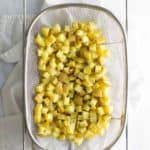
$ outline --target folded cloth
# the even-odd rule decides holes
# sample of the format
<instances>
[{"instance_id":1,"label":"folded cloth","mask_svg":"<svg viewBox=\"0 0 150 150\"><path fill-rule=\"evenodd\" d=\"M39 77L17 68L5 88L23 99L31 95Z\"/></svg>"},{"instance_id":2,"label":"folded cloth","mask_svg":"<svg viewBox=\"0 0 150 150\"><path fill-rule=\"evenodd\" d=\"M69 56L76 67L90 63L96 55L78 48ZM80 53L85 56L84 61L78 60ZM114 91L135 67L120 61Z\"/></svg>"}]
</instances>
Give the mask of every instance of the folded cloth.
<instances>
[{"instance_id":1,"label":"folded cloth","mask_svg":"<svg viewBox=\"0 0 150 150\"><path fill-rule=\"evenodd\" d=\"M4 85L0 90L1 98L1 105L0 110L3 106L3 117L1 117L0 122L0 150L7 150L11 149L20 150L22 149L22 114L21 116L22 110L23 99L22 94L22 59L22 42L17 42L21 39L22 35L22 17L20 16L10 17L4 16L6 17L0 17L0 61L2 61L6 63L15 64L13 71L10 74ZM135 105L133 104L137 104L140 99L140 90L141 84L143 80L141 77L141 74L137 66L136 62L132 61L129 61L129 91L130 91L128 99L130 99L131 107L135 109ZM73 1L71 0L45 0L43 4L42 9L46 8L48 6L56 4L65 3L70 3ZM89 3L92 4L100 5L100 1L96 0L76 0L75 2ZM32 145L27 139L26 149L31 149ZM118 145L117 149L121 149ZM130 51L128 51L129 56L130 55ZM30 19L27 21L30 22Z\"/></svg>"},{"instance_id":2,"label":"folded cloth","mask_svg":"<svg viewBox=\"0 0 150 150\"><path fill-rule=\"evenodd\" d=\"M18 150L22 150L23 145L22 144L23 137L22 134L22 121L21 123L22 118L21 114L17 114L19 115L10 115L6 117L1 118L0 121L0 149L3 150L9 150L13 149Z\"/></svg>"}]
</instances>

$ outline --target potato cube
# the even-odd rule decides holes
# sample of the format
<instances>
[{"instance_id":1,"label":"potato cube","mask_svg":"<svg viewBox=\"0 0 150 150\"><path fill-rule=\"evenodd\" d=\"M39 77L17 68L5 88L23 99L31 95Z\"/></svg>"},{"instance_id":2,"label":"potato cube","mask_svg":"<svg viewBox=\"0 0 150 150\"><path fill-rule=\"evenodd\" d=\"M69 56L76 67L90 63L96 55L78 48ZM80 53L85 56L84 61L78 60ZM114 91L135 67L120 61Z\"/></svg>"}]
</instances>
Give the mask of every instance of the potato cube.
<instances>
[{"instance_id":1,"label":"potato cube","mask_svg":"<svg viewBox=\"0 0 150 150\"><path fill-rule=\"evenodd\" d=\"M35 123L39 123L41 121L42 117L41 112L42 108L42 104L36 104L36 106L34 108L34 121Z\"/></svg>"},{"instance_id":2,"label":"potato cube","mask_svg":"<svg viewBox=\"0 0 150 150\"><path fill-rule=\"evenodd\" d=\"M82 105L83 103L83 98L80 96L75 96L74 103L77 105Z\"/></svg>"},{"instance_id":3,"label":"potato cube","mask_svg":"<svg viewBox=\"0 0 150 150\"><path fill-rule=\"evenodd\" d=\"M112 112L112 107L108 105L109 106L104 106L104 112L107 114L111 114Z\"/></svg>"},{"instance_id":4,"label":"potato cube","mask_svg":"<svg viewBox=\"0 0 150 150\"><path fill-rule=\"evenodd\" d=\"M63 93L63 84L60 82L58 82L55 88L56 93L60 95L64 94Z\"/></svg>"},{"instance_id":5,"label":"potato cube","mask_svg":"<svg viewBox=\"0 0 150 150\"><path fill-rule=\"evenodd\" d=\"M45 46L44 38L39 34L38 33L35 39L35 43L39 46L42 47L46 47Z\"/></svg>"},{"instance_id":6,"label":"potato cube","mask_svg":"<svg viewBox=\"0 0 150 150\"><path fill-rule=\"evenodd\" d=\"M68 105L70 106L66 106L65 111L65 112L70 114L74 112L75 108L74 105Z\"/></svg>"},{"instance_id":7,"label":"potato cube","mask_svg":"<svg viewBox=\"0 0 150 150\"><path fill-rule=\"evenodd\" d=\"M48 28L50 27L42 27L41 30L41 32L44 37L48 37L50 29Z\"/></svg>"},{"instance_id":8,"label":"potato cube","mask_svg":"<svg viewBox=\"0 0 150 150\"><path fill-rule=\"evenodd\" d=\"M90 122L92 123L96 123L97 121L97 115L96 111L90 111Z\"/></svg>"},{"instance_id":9,"label":"potato cube","mask_svg":"<svg viewBox=\"0 0 150 150\"><path fill-rule=\"evenodd\" d=\"M103 107L98 107L97 109L97 113L101 116L105 114L104 109Z\"/></svg>"},{"instance_id":10,"label":"potato cube","mask_svg":"<svg viewBox=\"0 0 150 150\"><path fill-rule=\"evenodd\" d=\"M52 31L52 33L56 34L57 33L61 32L61 28L59 24L55 24L57 25L53 26Z\"/></svg>"},{"instance_id":11,"label":"potato cube","mask_svg":"<svg viewBox=\"0 0 150 150\"><path fill-rule=\"evenodd\" d=\"M65 36L66 35L62 33L58 35L57 40L60 42L64 42L66 38Z\"/></svg>"},{"instance_id":12,"label":"potato cube","mask_svg":"<svg viewBox=\"0 0 150 150\"><path fill-rule=\"evenodd\" d=\"M65 97L64 100L64 105L66 106L70 104L70 100L69 97Z\"/></svg>"},{"instance_id":13,"label":"potato cube","mask_svg":"<svg viewBox=\"0 0 150 150\"><path fill-rule=\"evenodd\" d=\"M45 45L47 46L51 46L54 42L55 44L56 39L54 35L52 35L48 36L45 40Z\"/></svg>"},{"instance_id":14,"label":"potato cube","mask_svg":"<svg viewBox=\"0 0 150 150\"><path fill-rule=\"evenodd\" d=\"M44 85L43 84L39 84L35 87L35 91L39 93L43 92L44 88Z\"/></svg>"},{"instance_id":15,"label":"potato cube","mask_svg":"<svg viewBox=\"0 0 150 150\"><path fill-rule=\"evenodd\" d=\"M70 32L70 27L67 25L65 25L64 30L66 32Z\"/></svg>"},{"instance_id":16,"label":"potato cube","mask_svg":"<svg viewBox=\"0 0 150 150\"><path fill-rule=\"evenodd\" d=\"M38 93L34 98L34 100L38 103L42 103L44 94L42 91L42 93Z\"/></svg>"}]
</instances>

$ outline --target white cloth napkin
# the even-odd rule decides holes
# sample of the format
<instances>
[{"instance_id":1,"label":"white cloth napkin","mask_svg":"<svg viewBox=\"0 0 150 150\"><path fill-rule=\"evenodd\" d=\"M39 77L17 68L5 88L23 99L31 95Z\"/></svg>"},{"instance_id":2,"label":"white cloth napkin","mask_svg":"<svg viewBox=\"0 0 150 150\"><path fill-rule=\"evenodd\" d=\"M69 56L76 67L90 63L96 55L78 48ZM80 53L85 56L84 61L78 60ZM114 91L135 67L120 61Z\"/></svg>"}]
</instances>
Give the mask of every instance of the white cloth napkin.
<instances>
[{"instance_id":1,"label":"white cloth napkin","mask_svg":"<svg viewBox=\"0 0 150 150\"><path fill-rule=\"evenodd\" d=\"M0 98L0 105L3 107L0 107L3 111L3 117L0 118L0 140L0 150L9 150L13 145L13 149L17 150L21 150L22 148L22 114L21 116L22 110L23 99L22 94L22 43L20 40L22 36L22 16L18 16L12 17L5 16L0 18L0 63L3 62L13 64L15 64L13 70L10 74L4 85L0 90L1 97ZM140 91L141 83L143 80L140 72L136 62L132 61L129 60L129 97L128 97L130 105L130 109L135 109L135 107L140 99ZM73 2L70 0L45 0L42 8L46 8L48 6L56 4ZM100 5L100 1L96 0L77 0L74 2L83 2L93 4ZM27 146L29 147L26 149L30 149L33 146L29 144L31 142L28 142ZM134 57L132 53L131 53L129 49L128 52L129 56L131 54L130 58ZM117 149L120 147L116 148Z\"/></svg>"}]
</instances>

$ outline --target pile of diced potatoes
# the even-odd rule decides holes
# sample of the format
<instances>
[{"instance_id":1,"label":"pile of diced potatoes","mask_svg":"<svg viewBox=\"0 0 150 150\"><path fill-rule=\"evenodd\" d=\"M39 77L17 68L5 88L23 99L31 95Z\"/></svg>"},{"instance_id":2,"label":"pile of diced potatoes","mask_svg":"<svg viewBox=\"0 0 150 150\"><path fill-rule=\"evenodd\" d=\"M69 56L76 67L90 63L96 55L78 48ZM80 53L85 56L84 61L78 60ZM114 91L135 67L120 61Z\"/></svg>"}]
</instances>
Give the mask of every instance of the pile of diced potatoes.
<instances>
[{"instance_id":1,"label":"pile of diced potatoes","mask_svg":"<svg viewBox=\"0 0 150 150\"><path fill-rule=\"evenodd\" d=\"M104 64L109 55L109 50L105 49L105 40L100 29L92 22L73 22L71 26L66 25L63 28L58 24L51 27L42 26L40 33L36 34L35 41L37 48L39 78L39 82L35 89L36 94L34 98L35 103L34 112L34 121L37 126L37 133L41 136L51 136L58 139L65 140L70 140L79 145L81 144L83 140L91 138L98 134L103 135L105 130L108 126L111 118L112 108L110 105L110 100L108 94L108 88L110 87L110 83L105 75L106 70Z\"/></svg>"}]
</instances>

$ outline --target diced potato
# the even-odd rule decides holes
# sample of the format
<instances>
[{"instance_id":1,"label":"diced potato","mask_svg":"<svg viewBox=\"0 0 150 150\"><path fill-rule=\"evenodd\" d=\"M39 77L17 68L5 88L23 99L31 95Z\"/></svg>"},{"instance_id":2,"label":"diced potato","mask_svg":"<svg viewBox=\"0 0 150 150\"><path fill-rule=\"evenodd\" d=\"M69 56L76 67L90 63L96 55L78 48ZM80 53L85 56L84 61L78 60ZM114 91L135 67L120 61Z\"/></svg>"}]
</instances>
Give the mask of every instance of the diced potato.
<instances>
[{"instance_id":1,"label":"diced potato","mask_svg":"<svg viewBox=\"0 0 150 150\"><path fill-rule=\"evenodd\" d=\"M42 125L41 124L38 128L38 135L43 136L49 136L51 134L51 130L50 129L45 127Z\"/></svg>"},{"instance_id":2,"label":"diced potato","mask_svg":"<svg viewBox=\"0 0 150 150\"><path fill-rule=\"evenodd\" d=\"M86 35L82 36L82 42L87 45L89 43L89 39L88 36L84 36Z\"/></svg>"},{"instance_id":3,"label":"diced potato","mask_svg":"<svg viewBox=\"0 0 150 150\"><path fill-rule=\"evenodd\" d=\"M73 22L72 24L72 28L73 30L77 30L79 26L77 22Z\"/></svg>"},{"instance_id":4,"label":"diced potato","mask_svg":"<svg viewBox=\"0 0 150 150\"><path fill-rule=\"evenodd\" d=\"M49 78L50 76L51 75L47 72L45 72L41 75L45 78Z\"/></svg>"},{"instance_id":5,"label":"diced potato","mask_svg":"<svg viewBox=\"0 0 150 150\"><path fill-rule=\"evenodd\" d=\"M88 94L91 94L92 92L93 91L91 86L89 87L87 87L86 90Z\"/></svg>"},{"instance_id":6,"label":"diced potato","mask_svg":"<svg viewBox=\"0 0 150 150\"><path fill-rule=\"evenodd\" d=\"M112 112L112 107L110 106L104 106L104 110L106 114L111 114Z\"/></svg>"},{"instance_id":7,"label":"diced potato","mask_svg":"<svg viewBox=\"0 0 150 150\"><path fill-rule=\"evenodd\" d=\"M103 68L99 65L98 64L95 68L95 73L100 73L102 69Z\"/></svg>"},{"instance_id":8,"label":"diced potato","mask_svg":"<svg viewBox=\"0 0 150 150\"><path fill-rule=\"evenodd\" d=\"M68 54L69 52L69 46L62 46L62 50L64 54Z\"/></svg>"},{"instance_id":9,"label":"diced potato","mask_svg":"<svg viewBox=\"0 0 150 150\"><path fill-rule=\"evenodd\" d=\"M42 109L42 104L36 104L36 105L34 109L34 121L35 123L39 123L41 121L42 117L41 111Z\"/></svg>"},{"instance_id":10,"label":"diced potato","mask_svg":"<svg viewBox=\"0 0 150 150\"><path fill-rule=\"evenodd\" d=\"M78 131L82 134L84 134L86 132L87 128L85 127L80 128L82 127L78 128Z\"/></svg>"},{"instance_id":11,"label":"diced potato","mask_svg":"<svg viewBox=\"0 0 150 150\"><path fill-rule=\"evenodd\" d=\"M70 99L67 97L65 97L64 100L64 105L66 106L70 104Z\"/></svg>"},{"instance_id":12,"label":"diced potato","mask_svg":"<svg viewBox=\"0 0 150 150\"><path fill-rule=\"evenodd\" d=\"M65 33L66 32L70 32L70 28L67 24L64 28Z\"/></svg>"},{"instance_id":13,"label":"diced potato","mask_svg":"<svg viewBox=\"0 0 150 150\"><path fill-rule=\"evenodd\" d=\"M75 87L75 91L79 93L81 93L79 92L83 90L81 85L80 84L76 84Z\"/></svg>"},{"instance_id":14,"label":"diced potato","mask_svg":"<svg viewBox=\"0 0 150 150\"><path fill-rule=\"evenodd\" d=\"M63 84L63 94L66 95L67 95L70 89L70 86L67 84Z\"/></svg>"},{"instance_id":15,"label":"diced potato","mask_svg":"<svg viewBox=\"0 0 150 150\"><path fill-rule=\"evenodd\" d=\"M102 92L101 88L98 88L93 91L93 96L98 97L102 97Z\"/></svg>"},{"instance_id":16,"label":"diced potato","mask_svg":"<svg viewBox=\"0 0 150 150\"><path fill-rule=\"evenodd\" d=\"M56 33L54 34L61 32L61 28L59 24L56 24L52 29L52 33Z\"/></svg>"},{"instance_id":17,"label":"diced potato","mask_svg":"<svg viewBox=\"0 0 150 150\"><path fill-rule=\"evenodd\" d=\"M48 107L43 107L41 111L43 113L41 114L46 114L48 111Z\"/></svg>"},{"instance_id":18,"label":"diced potato","mask_svg":"<svg viewBox=\"0 0 150 150\"><path fill-rule=\"evenodd\" d=\"M74 100L74 103L77 105L82 105L83 103L83 98L80 96L76 96Z\"/></svg>"},{"instance_id":19,"label":"diced potato","mask_svg":"<svg viewBox=\"0 0 150 150\"><path fill-rule=\"evenodd\" d=\"M84 104L83 106L83 110L88 111L90 110L90 106L88 104Z\"/></svg>"},{"instance_id":20,"label":"diced potato","mask_svg":"<svg viewBox=\"0 0 150 150\"><path fill-rule=\"evenodd\" d=\"M95 134L99 133L98 132L99 128L96 123L92 122L91 123L89 126L89 130L91 131Z\"/></svg>"},{"instance_id":21,"label":"diced potato","mask_svg":"<svg viewBox=\"0 0 150 150\"><path fill-rule=\"evenodd\" d=\"M44 62L43 64L39 64L38 67L39 71L46 71L46 64Z\"/></svg>"},{"instance_id":22,"label":"diced potato","mask_svg":"<svg viewBox=\"0 0 150 150\"><path fill-rule=\"evenodd\" d=\"M81 84L81 80L79 79L77 79L75 80L76 84L82 85Z\"/></svg>"},{"instance_id":23,"label":"diced potato","mask_svg":"<svg viewBox=\"0 0 150 150\"><path fill-rule=\"evenodd\" d=\"M73 105L68 105L70 106L66 106L65 111L65 112L70 114L74 112L75 108Z\"/></svg>"},{"instance_id":24,"label":"diced potato","mask_svg":"<svg viewBox=\"0 0 150 150\"><path fill-rule=\"evenodd\" d=\"M84 73L90 75L91 73L91 68L89 67L85 67L84 69Z\"/></svg>"},{"instance_id":25,"label":"diced potato","mask_svg":"<svg viewBox=\"0 0 150 150\"><path fill-rule=\"evenodd\" d=\"M64 66L64 64L60 62L60 63L57 64L57 69L59 70L63 70Z\"/></svg>"},{"instance_id":26,"label":"diced potato","mask_svg":"<svg viewBox=\"0 0 150 150\"><path fill-rule=\"evenodd\" d=\"M78 35L76 36L82 37L84 35L84 31L82 30L77 30L76 34Z\"/></svg>"},{"instance_id":27,"label":"diced potato","mask_svg":"<svg viewBox=\"0 0 150 150\"><path fill-rule=\"evenodd\" d=\"M85 87L89 88L93 86L93 83L89 80L85 80L82 82Z\"/></svg>"},{"instance_id":28,"label":"diced potato","mask_svg":"<svg viewBox=\"0 0 150 150\"><path fill-rule=\"evenodd\" d=\"M105 114L105 112L103 107L98 107L97 109L97 113L101 116Z\"/></svg>"},{"instance_id":29,"label":"diced potato","mask_svg":"<svg viewBox=\"0 0 150 150\"><path fill-rule=\"evenodd\" d=\"M85 95L84 98L84 100L89 100L91 98L90 95Z\"/></svg>"},{"instance_id":30,"label":"diced potato","mask_svg":"<svg viewBox=\"0 0 150 150\"><path fill-rule=\"evenodd\" d=\"M53 102L55 103L59 100L60 96L58 94L54 94L53 97Z\"/></svg>"},{"instance_id":31,"label":"diced potato","mask_svg":"<svg viewBox=\"0 0 150 150\"><path fill-rule=\"evenodd\" d=\"M53 120L53 114L51 113L48 113L44 114L44 117L47 122L52 122Z\"/></svg>"},{"instance_id":32,"label":"diced potato","mask_svg":"<svg viewBox=\"0 0 150 150\"><path fill-rule=\"evenodd\" d=\"M60 42L64 42L66 38L65 36L66 35L62 33L58 35L57 40Z\"/></svg>"},{"instance_id":33,"label":"diced potato","mask_svg":"<svg viewBox=\"0 0 150 150\"><path fill-rule=\"evenodd\" d=\"M90 111L90 122L92 123L96 123L97 121L97 115L96 111Z\"/></svg>"},{"instance_id":34,"label":"diced potato","mask_svg":"<svg viewBox=\"0 0 150 150\"><path fill-rule=\"evenodd\" d=\"M94 31L96 28L96 24L93 22L89 22L88 24L88 28L90 31Z\"/></svg>"},{"instance_id":35,"label":"diced potato","mask_svg":"<svg viewBox=\"0 0 150 150\"><path fill-rule=\"evenodd\" d=\"M51 99L49 100L55 103L59 100L60 96L59 95L52 92L49 92L48 94L48 91L46 95Z\"/></svg>"},{"instance_id":36,"label":"diced potato","mask_svg":"<svg viewBox=\"0 0 150 150\"><path fill-rule=\"evenodd\" d=\"M35 91L38 93L40 93L44 91L44 85L43 84L39 84L35 87Z\"/></svg>"},{"instance_id":37,"label":"diced potato","mask_svg":"<svg viewBox=\"0 0 150 150\"><path fill-rule=\"evenodd\" d=\"M54 86L50 83L49 83L46 88L46 90L52 92L54 90Z\"/></svg>"},{"instance_id":38,"label":"diced potato","mask_svg":"<svg viewBox=\"0 0 150 150\"><path fill-rule=\"evenodd\" d=\"M58 110L59 112L63 113L64 111L64 105L62 100L61 100L57 102Z\"/></svg>"},{"instance_id":39,"label":"diced potato","mask_svg":"<svg viewBox=\"0 0 150 150\"><path fill-rule=\"evenodd\" d=\"M64 62L66 60L66 56L64 55L62 51L58 51L56 55L60 60L60 61Z\"/></svg>"},{"instance_id":40,"label":"diced potato","mask_svg":"<svg viewBox=\"0 0 150 150\"><path fill-rule=\"evenodd\" d=\"M43 50L42 48L38 48L37 50L37 54L39 57L42 56Z\"/></svg>"},{"instance_id":41,"label":"diced potato","mask_svg":"<svg viewBox=\"0 0 150 150\"><path fill-rule=\"evenodd\" d=\"M69 79L68 75L67 74L62 72L61 74L60 72L59 79L60 81L66 83L68 83Z\"/></svg>"},{"instance_id":42,"label":"diced potato","mask_svg":"<svg viewBox=\"0 0 150 150\"><path fill-rule=\"evenodd\" d=\"M82 116L83 120L87 120L89 117L89 112L85 111L82 111Z\"/></svg>"},{"instance_id":43,"label":"diced potato","mask_svg":"<svg viewBox=\"0 0 150 150\"><path fill-rule=\"evenodd\" d=\"M71 123L68 125L67 132L69 134L73 134L75 129L75 123Z\"/></svg>"},{"instance_id":44,"label":"diced potato","mask_svg":"<svg viewBox=\"0 0 150 150\"><path fill-rule=\"evenodd\" d=\"M58 80L55 76L52 81L52 82L55 86L58 82Z\"/></svg>"},{"instance_id":45,"label":"diced potato","mask_svg":"<svg viewBox=\"0 0 150 150\"><path fill-rule=\"evenodd\" d=\"M54 42L55 44L56 39L54 35L52 35L48 36L45 40L46 47L47 46L51 46Z\"/></svg>"},{"instance_id":46,"label":"diced potato","mask_svg":"<svg viewBox=\"0 0 150 150\"><path fill-rule=\"evenodd\" d=\"M41 32L44 37L48 37L50 29L48 28L50 27L42 27L41 30Z\"/></svg>"},{"instance_id":47,"label":"diced potato","mask_svg":"<svg viewBox=\"0 0 150 150\"><path fill-rule=\"evenodd\" d=\"M89 50L92 52L96 52L96 44L93 44L89 46Z\"/></svg>"},{"instance_id":48,"label":"diced potato","mask_svg":"<svg viewBox=\"0 0 150 150\"><path fill-rule=\"evenodd\" d=\"M60 82L58 82L55 88L56 93L60 95L64 94L63 93L63 84Z\"/></svg>"},{"instance_id":49,"label":"diced potato","mask_svg":"<svg viewBox=\"0 0 150 150\"><path fill-rule=\"evenodd\" d=\"M45 45L44 38L40 36L42 35L38 34L37 35L35 39L35 43L39 46L44 47Z\"/></svg>"},{"instance_id":50,"label":"diced potato","mask_svg":"<svg viewBox=\"0 0 150 150\"><path fill-rule=\"evenodd\" d=\"M97 103L97 100L94 98L92 98L90 102L91 108L95 108Z\"/></svg>"},{"instance_id":51,"label":"diced potato","mask_svg":"<svg viewBox=\"0 0 150 150\"><path fill-rule=\"evenodd\" d=\"M91 53L88 51L84 51L84 54L83 55L87 62L91 62L92 60Z\"/></svg>"},{"instance_id":52,"label":"diced potato","mask_svg":"<svg viewBox=\"0 0 150 150\"><path fill-rule=\"evenodd\" d=\"M60 113L57 115L57 118L61 120L65 120L66 118L66 116L64 114Z\"/></svg>"},{"instance_id":53,"label":"diced potato","mask_svg":"<svg viewBox=\"0 0 150 150\"><path fill-rule=\"evenodd\" d=\"M82 112L82 107L80 106L76 106L76 112Z\"/></svg>"},{"instance_id":54,"label":"diced potato","mask_svg":"<svg viewBox=\"0 0 150 150\"><path fill-rule=\"evenodd\" d=\"M75 35L70 34L69 37L70 44L72 42L74 42L76 41L76 39ZM75 48L75 47L74 46L74 48ZM71 47L71 49L72 49L72 48Z\"/></svg>"},{"instance_id":55,"label":"diced potato","mask_svg":"<svg viewBox=\"0 0 150 150\"><path fill-rule=\"evenodd\" d=\"M45 50L49 56L50 55L54 52L54 49L50 46L47 46L47 48Z\"/></svg>"},{"instance_id":56,"label":"diced potato","mask_svg":"<svg viewBox=\"0 0 150 150\"><path fill-rule=\"evenodd\" d=\"M110 121L111 117L110 115L104 115L103 118L103 120L107 122Z\"/></svg>"},{"instance_id":57,"label":"diced potato","mask_svg":"<svg viewBox=\"0 0 150 150\"><path fill-rule=\"evenodd\" d=\"M88 122L85 120L81 121L78 121L78 126L81 127L87 127L88 126Z\"/></svg>"},{"instance_id":58,"label":"diced potato","mask_svg":"<svg viewBox=\"0 0 150 150\"><path fill-rule=\"evenodd\" d=\"M42 93L38 93L34 98L34 100L38 103L42 103L44 94L42 91Z\"/></svg>"},{"instance_id":59,"label":"diced potato","mask_svg":"<svg viewBox=\"0 0 150 150\"><path fill-rule=\"evenodd\" d=\"M46 106L49 106L50 103L50 99L49 98L45 98L44 97L43 102Z\"/></svg>"},{"instance_id":60,"label":"diced potato","mask_svg":"<svg viewBox=\"0 0 150 150\"><path fill-rule=\"evenodd\" d=\"M85 30L86 26L87 28L87 23L85 22L79 22L79 25L82 30Z\"/></svg>"},{"instance_id":61,"label":"diced potato","mask_svg":"<svg viewBox=\"0 0 150 150\"><path fill-rule=\"evenodd\" d=\"M100 100L101 104L104 105L109 105L110 104L110 100L108 96L104 96L106 97L102 97Z\"/></svg>"}]
</instances>

